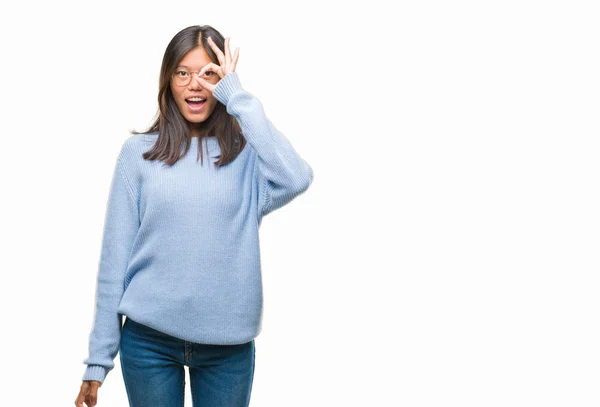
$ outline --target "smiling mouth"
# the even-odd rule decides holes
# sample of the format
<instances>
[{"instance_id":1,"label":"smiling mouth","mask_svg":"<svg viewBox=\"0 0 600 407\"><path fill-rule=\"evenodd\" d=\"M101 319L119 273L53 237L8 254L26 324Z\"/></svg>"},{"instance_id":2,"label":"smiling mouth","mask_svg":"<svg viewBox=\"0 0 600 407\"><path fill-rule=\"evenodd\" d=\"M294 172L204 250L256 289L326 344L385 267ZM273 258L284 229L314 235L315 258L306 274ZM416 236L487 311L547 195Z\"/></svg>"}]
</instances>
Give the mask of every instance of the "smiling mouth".
<instances>
[{"instance_id":1,"label":"smiling mouth","mask_svg":"<svg viewBox=\"0 0 600 407\"><path fill-rule=\"evenodd\" d=\"M194 101L190 101L186 99L186 102L192 111L197 111L201 110L204 106L206 102L206 98L204 101L198 102Z\"/></svg>"}]
</instances>

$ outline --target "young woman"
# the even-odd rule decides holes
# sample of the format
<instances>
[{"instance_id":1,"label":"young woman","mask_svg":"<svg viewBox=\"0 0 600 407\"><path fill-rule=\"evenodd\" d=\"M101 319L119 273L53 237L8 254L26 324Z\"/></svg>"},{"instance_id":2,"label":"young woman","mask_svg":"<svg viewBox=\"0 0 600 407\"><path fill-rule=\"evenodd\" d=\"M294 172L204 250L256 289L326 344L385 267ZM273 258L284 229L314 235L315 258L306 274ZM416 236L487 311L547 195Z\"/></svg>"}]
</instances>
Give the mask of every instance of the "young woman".
<instances>
[{"instance_id":1,"label":"young woman","mask_svg":"<svg viewBox=\"0 0 600 407\"><path fill-rule=\"evenodd\" d=\"M258 230L263 217L286 204L307 189L313 181L313 171L268 119L259 100L243 88L235 68L239 57L239 48L232 57L227 39L209 25L189 27L176 34L167 46L161 66L158 98L159 110L155 121L146 132L134 132L124 141L116 162L107 208L97 282L94 320L89 340L89 352L82 384L75 405L79 407L97 405L98 389L111 369L118 351L130 407L182 407L184 403L185 375L184 366L188 366L193 404L197 406L249 406L255 364L255 337L261 332L263 304Z\"/></svg>"}]
</instances>

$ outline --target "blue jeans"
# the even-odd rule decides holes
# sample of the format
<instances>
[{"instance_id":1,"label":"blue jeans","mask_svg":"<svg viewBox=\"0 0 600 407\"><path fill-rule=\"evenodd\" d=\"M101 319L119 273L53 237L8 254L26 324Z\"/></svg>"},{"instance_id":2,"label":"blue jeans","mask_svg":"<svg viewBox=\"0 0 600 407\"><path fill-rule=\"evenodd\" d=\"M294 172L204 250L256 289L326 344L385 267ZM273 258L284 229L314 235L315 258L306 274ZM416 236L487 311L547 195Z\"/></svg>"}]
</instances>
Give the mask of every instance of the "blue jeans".
<instances>
[{"instance_id":1,"label":"blue jeans","mask_svg":"<svg viewBox=\"0 0 600 407\"><path fill-rule=\"evenodd\" d=\"M240 345L213 345L190 342L166 334L132 320L127 316L121 334L120 353L120 362L130 407L184 407L185 375L184 365L188 366L193 407L245 407L249 405L254 373L255 359L255 340Z\"/></svg>"}]
</instances>

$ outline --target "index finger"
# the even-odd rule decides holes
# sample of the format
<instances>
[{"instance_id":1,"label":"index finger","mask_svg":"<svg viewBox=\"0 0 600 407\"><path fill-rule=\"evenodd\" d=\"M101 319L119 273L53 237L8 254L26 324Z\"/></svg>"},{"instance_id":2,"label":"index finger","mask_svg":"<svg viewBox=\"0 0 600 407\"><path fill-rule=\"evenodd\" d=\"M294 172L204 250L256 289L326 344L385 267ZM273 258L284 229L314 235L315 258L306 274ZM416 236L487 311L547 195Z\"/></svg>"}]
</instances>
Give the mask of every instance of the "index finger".
<instances>
[{"instance_id":1,"label":"index finger","mask_svg":"<svg viewBox=\"0 0 600 407\"><path fill-rule=\"evenodd\" d=\"M224 65L225 59L225 57L223 53L218 46L214 42L210 36L209 36L207 40L209 44L215 53L216 53L219 60L220 65Z\"/></svg>"}]
</instances>

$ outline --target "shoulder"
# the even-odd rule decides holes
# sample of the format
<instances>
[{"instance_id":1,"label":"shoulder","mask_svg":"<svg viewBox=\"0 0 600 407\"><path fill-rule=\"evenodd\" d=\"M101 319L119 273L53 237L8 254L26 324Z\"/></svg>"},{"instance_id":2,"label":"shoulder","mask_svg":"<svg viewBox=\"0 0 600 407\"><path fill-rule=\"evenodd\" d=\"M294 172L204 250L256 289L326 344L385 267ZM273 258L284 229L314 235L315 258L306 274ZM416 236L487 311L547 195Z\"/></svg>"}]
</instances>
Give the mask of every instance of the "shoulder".
<instances>
[{"instance_id":1,"label":"shoulder","mask_svg":"<svg viewBox=\"0 0 600 407\"><path fill-rule=\"evenodd\" d=\"M142 154L152 147L158 138L158 132L154 132L152 133L143 133L131 135L124 140L123 140L119 155L120 159L129 161L141 158Z\"/></svg>"},{"instance_id":2,"label":"shoulder","mask_svg":"<svg viewBox=\"0 0 600 407\"><path fill-rule=\"evenodd\" d=\"M126 138L123 142L123 148L133 148L141 146L142 147L147 147L153 145L156 141L158 137L158 132L151 133L147 133L133 134Z\"/></svg>"}]
</instances>

